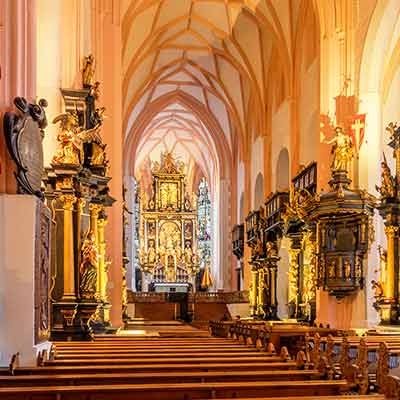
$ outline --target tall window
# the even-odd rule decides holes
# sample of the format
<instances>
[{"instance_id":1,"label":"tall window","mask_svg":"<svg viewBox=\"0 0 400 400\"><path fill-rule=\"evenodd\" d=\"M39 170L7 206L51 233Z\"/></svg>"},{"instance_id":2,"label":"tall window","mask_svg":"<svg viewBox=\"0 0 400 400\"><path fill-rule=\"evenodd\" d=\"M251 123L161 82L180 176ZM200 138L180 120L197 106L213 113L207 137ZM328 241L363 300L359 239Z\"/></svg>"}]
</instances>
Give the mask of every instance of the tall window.
<instances>
[{"instance_id":1,"label":"tall window","mask_svg":"<svg viewBox=\"0 0 400 400\"><path fill-rule=\"evenodd\" d=\"M138 257L140 246L139 238L140 220L140 188L139 184L135 179L133 187L133 199L132 222L132 237L133 259L133 268L135 280L135 287L137 291L142 291L141 273L139 263L139 257Z\"/></svg>"},{"instance_id":2,"label":"tall window","mask_svg":"<svg viewBox=\"0 0 400 400\"><path fill-rule=\"evenodd\" d=\"M209 189L208 184L204 177L199 184L198 201L198 225L199 229L198 242L198 251L200 259L200 266L203 270L207 264L210 268L211 258L211 231L212 227L211 222L211 205Z\"/></svg>"}]
</instances>

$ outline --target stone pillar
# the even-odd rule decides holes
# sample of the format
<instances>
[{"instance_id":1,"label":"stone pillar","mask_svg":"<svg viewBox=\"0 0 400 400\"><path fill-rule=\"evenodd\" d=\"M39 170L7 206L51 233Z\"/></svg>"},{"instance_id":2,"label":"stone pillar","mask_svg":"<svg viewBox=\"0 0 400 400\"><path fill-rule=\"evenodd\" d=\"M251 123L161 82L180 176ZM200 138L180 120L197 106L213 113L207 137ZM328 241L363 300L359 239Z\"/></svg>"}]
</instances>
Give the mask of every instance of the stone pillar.
<instances>
[{"instance_id":1,"label":"stone pillar","mask_svg":"<svg viewBox=\"0 0 400 400\"><path fill-rule=\"evenodd\" d=\"M74 204L76 201L76 197L71 194L66 194L59 197L63 205L63 227L64 231L63 236L64 240L63 245L63 261L64 281L62 301L76 301L75 274L74 249L73 220L73 214Z\"/></svg>"}]
</instances>

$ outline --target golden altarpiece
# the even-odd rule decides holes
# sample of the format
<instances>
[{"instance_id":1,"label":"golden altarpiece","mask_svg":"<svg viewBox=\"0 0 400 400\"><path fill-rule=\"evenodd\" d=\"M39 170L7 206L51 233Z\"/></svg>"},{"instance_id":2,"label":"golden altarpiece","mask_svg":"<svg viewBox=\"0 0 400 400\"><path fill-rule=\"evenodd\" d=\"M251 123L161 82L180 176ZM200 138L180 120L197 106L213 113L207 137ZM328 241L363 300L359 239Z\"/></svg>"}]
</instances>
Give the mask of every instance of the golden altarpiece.
<instances>
[{"instance_id":1,"label":"golden altarpiece","mask_svg":"<svg viewBox=\"0 0 400 400\"><path fill-rule=\"evenodd\" d=\"M162 154L160 162L154 161L152 168L152 192L148 201L144 200L141 212L140 243L140 265L145 277L148 290L164 291L169 289L187 291L191 286L195 288L195 278L199 270L199 258L197 254L197 213L196 200L186 192L186 181L185 166L182 162L176 161L171 153L166 152Z\"/></svg>"},{"instance_id":2,"label":"golden altarpiece","mask_svg":"<svg viewBox=\"0 0 400 400\"><path fill-rule=\"evenodd\" d=\"M100 82L93 82L94 68L93 56L87 56L84 61L82 75L83 87L78 89L73 88L61 89L65 105L65 112L53 119L53 124L59 124L59 132L57 136L58 148L51 162L51 166L45 169L43 180L45 185L44 195L47 203L52 212L52 244L51 277L50 293L52 313L51 328L51 335L54 340L77 339L87 338L92 333L92 327L102 330L109 325L109 312L110 306L107 296L107 269L105 231L107 220L106 208L112 205L114 200L109 194L108 182L112 179L107 176L108 164L105 145L102 140L104 108L96 105L100 92Z\"/></svg>"}]
</instances>

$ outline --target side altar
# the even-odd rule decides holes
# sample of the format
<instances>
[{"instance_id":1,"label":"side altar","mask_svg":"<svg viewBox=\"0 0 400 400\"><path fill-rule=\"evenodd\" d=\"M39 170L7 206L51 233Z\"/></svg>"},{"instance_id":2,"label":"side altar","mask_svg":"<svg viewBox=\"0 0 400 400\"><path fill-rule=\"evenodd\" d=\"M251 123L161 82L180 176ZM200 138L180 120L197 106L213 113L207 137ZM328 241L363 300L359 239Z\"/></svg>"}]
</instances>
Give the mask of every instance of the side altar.
<instances>
[{"instance_id":1,"label":"side altar","mask_svg":"<svg viewBox=\"0 0 400 400\"><path fill-rule=\"evenodd\" d=\"M183 283L191 284L186 288L195 287L195 280L200 268L197 246L197 207L195 198L190 196L186 190L186 176L184 163L176 160L171 153L163 153L160 162L154 162L152 168L152 192L149 200L145 199L142 203L140 231L140 267L143 273L144 291L159 290L165 284L174 291L174 282L176 287Z\"/></svg>"}]
</instances>

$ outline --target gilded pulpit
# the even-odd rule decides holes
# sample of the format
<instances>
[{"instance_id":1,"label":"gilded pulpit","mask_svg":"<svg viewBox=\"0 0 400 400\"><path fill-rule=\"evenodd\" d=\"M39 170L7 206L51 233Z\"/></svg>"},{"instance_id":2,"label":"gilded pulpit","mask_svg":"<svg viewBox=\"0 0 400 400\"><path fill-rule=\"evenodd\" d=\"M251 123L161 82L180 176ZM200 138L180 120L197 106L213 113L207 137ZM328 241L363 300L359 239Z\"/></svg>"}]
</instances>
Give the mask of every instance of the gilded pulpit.
<instances>
[{"instance_id":1,"label":"gilded pulpit","mask_svg":"<svg viewBox=\"0 0 400 400\"><path fill-rule=\"evenodd\" d=\"M149 200L144 202L141 215L140 241L141 245L140 256L140 264L149 290L154 289L155 284L166 283L189 283L194 285L195 277L199 270L199 258L197 254L197 208L195 199L186 192L186 183L185 164L174 159L172 153L163 153L160 162L154 162L152 168L152 191Z\"/></svg>"}]
</instances>

